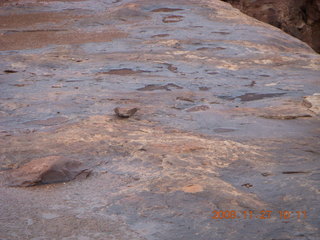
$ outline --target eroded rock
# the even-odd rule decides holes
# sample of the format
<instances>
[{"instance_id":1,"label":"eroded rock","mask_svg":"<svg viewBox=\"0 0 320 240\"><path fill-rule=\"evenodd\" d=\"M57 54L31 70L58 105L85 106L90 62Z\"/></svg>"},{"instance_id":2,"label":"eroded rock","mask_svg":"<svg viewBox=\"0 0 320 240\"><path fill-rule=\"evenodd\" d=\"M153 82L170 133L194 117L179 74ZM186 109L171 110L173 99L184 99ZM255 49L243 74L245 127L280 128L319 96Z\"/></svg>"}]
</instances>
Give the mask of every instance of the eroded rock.
<instances>
[{"instance_id":1,"label":"eroded rock","mask_svg":"<svg viewBox=\"0 0 320 240\"><path fill-rule=\"evenodd\" d=\"M0 183L7 173L22 171L12 170L29 159L41 156L70 156L95 168L95 176L85 181L77 181L64 185L54 185L32 189L14 189L0 186L0 236L5 239L47 238L52 239L149 239L162 240L181 239L185 240L230 239L295 239L298 233L308 233L307 238L312 238L318 231L319 222L314 214L319 210L313 205L319 198L316 192L319 178L316 171L319 155L316 136L318 127L317 118L299 118L292 121L268 120L258 117L268 111L272 114L314 114L301 104L302 97L312 95L319 79L319 56L299 40L245 15L220 0L179 1L119 0L101 1L65 1L9 0L1 12L2 30L1 60L0 141ZM241 221L228 219L216 221L210 218L213 210L257 211L268 209L276 214L263 225L260 220ZM305 209L314 208L304 225L292 218L287 223L277 218L277 211L283 209L301 210L301 206ZM126 121L109 115L115 107L142 107L143 119ZM49 119L59 113L72 121L65 124L63 119ZM311 171L310 174L281 174L286 171ZM6 74L6 69L16 70L18 73ZM23 124L31 120L41 120L30 125ZM268 178L260 173L273 173ZM14 84L27 84L19 88ZM286 93L277 97L273 93ZM255 187L240 186L247 183ZM52 124L56 127L41 127ZM174 14L182 17L168 17Z\"/></svg>"},{"instance_id":2,"label":"eroded rock","mask_svg":"<svg viewBox=\"0 0 320 240\"><path fill-rule=\"evenodd\" d=\"M67 182L72 180L81 175L86 177L90 174L90 170L84 166L81 162L74 160L57 156L48 156L50 157L38 158L33 160L24 165L19 168L9 171L6 178L6 183L8 186L19 187L27 187L42 184L46 184L62 182Z\"/></svg>"},{"instance_id":3,"label":"eroded rock","mask_svg":"<svg viewBox=\"0 0 320 240\"><path fill-rule=\"evenodd\" d=\"M311 96L306 96L303 101L303 104L309 108L309 110L310 110L318 115L320 115L320 93L317 93Z\"/></svg>"},{"instance_id":4,"label":"eroded rock","mask_svg":"<svg viewBox=\"0 0 320 240\"><path fill-rule=\"evenodd\" d=\"M169 83L165 85L153 84L146 85L145 87L143 87L136 90L140 91L149 91L162 90L171 91L173 89L182 89L182 87L173 83Z\"/></svg>"},{"instance_id":5,"label":"eroded rock","mask_svg":"<svg viewBox=\"0 0 320 240\"><path fill-rule=\"evenodd\" d=\"M122 118L128 118L134 115L139 109L137 108L123 108L118 107L114 109L115 114L119 117Z\"/></svg>"},{"instance_id":6,"label":"eroded rock","mask_svg":"<svg viewBox=\"0 0 320 240\"><path fill-rule=\"evenodd\" d=\"M259 20L270 24L281 29L290 34L309 44L315 51L320 52L320 0L271 0L267 1L263 0L222 0L230 3L235 7L239 8L243 12Z\"/></svg>"},{"instance_id":7,"label":"eroded rock","mask_svg":"<svg viewBox=\"0 0 320 240\"><path fill-rule=\"evenodd\" d=\"M269 107L258 110L257 115L264 118L269 119L286 120L290 120L302 118L310 118L314 115L299 101L277 101L274 105Z\"/></svg>"}]
</instances>

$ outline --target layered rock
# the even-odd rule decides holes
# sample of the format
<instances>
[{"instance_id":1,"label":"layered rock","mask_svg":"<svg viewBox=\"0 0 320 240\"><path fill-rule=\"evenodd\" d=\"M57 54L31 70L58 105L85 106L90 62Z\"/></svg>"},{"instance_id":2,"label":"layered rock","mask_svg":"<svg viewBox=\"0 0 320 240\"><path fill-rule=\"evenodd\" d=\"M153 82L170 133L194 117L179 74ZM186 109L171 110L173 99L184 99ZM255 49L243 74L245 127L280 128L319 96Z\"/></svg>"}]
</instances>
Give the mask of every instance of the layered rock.
<instances>
[{"instance_id":1,"label":"layered rock","mask_svg":"<svg viewBox=\"0 0 320 240\"><path fill-rule=\"evenodd\" d=\"M278 29L244 14L227 3L217 0L87 0L81 1L29 0L1 2L0 19L0 239L98 239L137 240L280 239L317 239L319 230L319 134L319 71L320 57L308 45ZM214 211L237 211L235 218L214 218ZM8 187L4 184L8 174L15 184L37 184L27 188ZM92 176L80 181L77 175L87 168L82 166L90 166ZM290 219L279 219L279 211L294 210ZM302 213L299 220L297 212L307 211L307 219ZM264 212L271 211L270 219ZM71 179L63 184L54 183Z\"/></svg>"},{"instance_id":2,"label":"layered rock","mask_svg":"<svg viewBox=\"0 0 320 240\"><path fill-rule=\"evenodd\" d=\"M314 50L320 53L320 1L318 0L252 0L225 0L223 1L228 2L250 16L279 28L309 44Z\"/></svg>"}]
</instances>

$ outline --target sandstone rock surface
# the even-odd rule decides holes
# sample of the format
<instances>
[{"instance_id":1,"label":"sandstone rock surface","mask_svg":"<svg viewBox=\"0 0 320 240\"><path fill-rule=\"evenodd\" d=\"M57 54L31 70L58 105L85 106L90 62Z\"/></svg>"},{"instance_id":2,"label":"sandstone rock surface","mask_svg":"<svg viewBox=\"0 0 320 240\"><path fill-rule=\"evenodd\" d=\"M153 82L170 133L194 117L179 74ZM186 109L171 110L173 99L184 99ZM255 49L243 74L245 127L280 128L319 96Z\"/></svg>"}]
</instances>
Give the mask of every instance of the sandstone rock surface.
<instances>
[{"instance_id":1,"label":"sandstone rock surface","mask_svg":"<svg viewBox=\"0 0 320 240\"><path fill-rule=\"evenodd\" d=\"M320 114L320 93L316 93L311 96L307 96L303 98L305 99L303 100L305 105L312 111L318 115Z\"/></svg>"},{"instance_id":2,"label":"sandstone rock surface","mask_svg":"<svg viewBox=\"0 0 320 240\"><path fill-rule=\"evenodd\" d=\"M13 240L28 239L162 240L279 239L319 240L319 215L319 117L304 101L305 97L319 93L320 57L308 45L276 28L243 14L229 4L219 0L16 0L0 1L0 217L0 238ZM8 172L22 173L20 167L44 156L61 156L81 162L92 170L92 175L84 180L75 179L64 184L44 184L26 188L9 187L2 184ZM115 117L113 110L117 107L139 108L137 115L125 120ZM236 210L236 219L214 219L214 211L227 211ZM292 210L291 219L280 219L279 211ZM244 219L244 211L252 211L253 217ZM269 218L262 218L264 210L272 211ZM39 175L33 175L36 182L40 180Z\"/></svg>"},{"instance_id":3,"label":"sandstone rock surface","mask_svg":"<svg viewBox=\"0 0 320 240\"><path fill-rule=\"evenodd\" d=\"M88 175L89 171L85 168L81 162L73 160L67 159L57 156L52 156L48 157L35 159L20 167L16 169L9 171L6 182L10 186L21 187L25 187L32 186L40 184L46 184L62 182L67 182L74 179L81 174Z\"/></svg>"},{"instance_id":4,"label":"sandstone rock surface","mask_svg":"<svg viewBox=\"0 0 320 240\"><path fill-rule=\"evenodd\" d=\"M279 28L309 44L314 50L320 53L320 0L225 0L223 1L228 2L250 16Z\"/></svg>"}]
</instances>

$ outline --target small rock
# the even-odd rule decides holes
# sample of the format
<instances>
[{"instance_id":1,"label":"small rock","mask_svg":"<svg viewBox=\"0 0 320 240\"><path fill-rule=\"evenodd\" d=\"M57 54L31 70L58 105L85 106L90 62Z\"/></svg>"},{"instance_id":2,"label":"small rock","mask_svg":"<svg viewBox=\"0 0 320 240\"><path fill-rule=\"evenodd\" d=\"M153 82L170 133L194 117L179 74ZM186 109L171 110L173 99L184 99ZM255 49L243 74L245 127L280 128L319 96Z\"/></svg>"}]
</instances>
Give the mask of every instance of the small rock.
<instances>
[{"instance_id":1,"label":"small rock","mask_svg":"<svg viewBox=\"0 0 320 240\"><path fill-rule=\"evenodd\" d=\"M139 109L137 108L120 108L118 107L114 109L114 111L118 117L123 118L128 118L134 115Z\"/></svg>"},{"instance_id":2,"label":"small rock","mask_svg":"<svg viewBox=\"0 0 320 240\"><path fill-rule=\"evenodd\" d=\"M86 177L90 174L90 170L83 166L81 162L75 160L69 159L64 158L59 156L50 156L47 157L35 159L26 164L19 168L9 171L7 175L6 182L8 186L21 187L25 187L37 185L42 184L46 184L70 181L81 175L85 175Z\"/></svg>"},{"instance_id":3,"label":"small rock","mask_svg":"<svg viewBox=\"0 0 320 240\"><path fill-rule=\"evenodd\" d=\"M240 185L243 186L247 188L249 188L253 187L253 185L249 183L245 183L245 184Z\"/></svg>"},{"instance_id":4,"label":"small rock","mask_svg":"<svg viewBox=\"0 0 320 240\"><path fill-rule=\"evenodd\" d=\"M303 104L307 107L308 107L310 111L314 112L315 114L320 115L320 93L316 93L311 96L308 96L304 97Z\"/></svg>"}]
</instances>

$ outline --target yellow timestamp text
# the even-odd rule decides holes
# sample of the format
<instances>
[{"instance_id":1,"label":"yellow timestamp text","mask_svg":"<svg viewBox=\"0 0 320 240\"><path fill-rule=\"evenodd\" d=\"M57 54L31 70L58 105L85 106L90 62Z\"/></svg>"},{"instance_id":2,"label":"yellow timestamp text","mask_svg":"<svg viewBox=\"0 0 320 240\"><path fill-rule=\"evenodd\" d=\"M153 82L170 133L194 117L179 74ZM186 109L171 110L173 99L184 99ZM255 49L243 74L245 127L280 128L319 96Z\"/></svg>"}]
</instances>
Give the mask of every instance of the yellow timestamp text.
<instances>
[{"instance_id":1,"label":"yellow timestamp text","mask_svg":"<svg viewBox=\"0 0 320 240\"><path fill-rule=\"evenodd\" d=\"M265 219L269 219L273 217L277 217L281 220L296 219L306 219L307 217L307 212L305 211L290 211L286 210L282 211L273 211L269 210L253 211L249 210L244 211L232 210L213 210L211 218L214 219Z\"/></svg>"}]
</instances>

